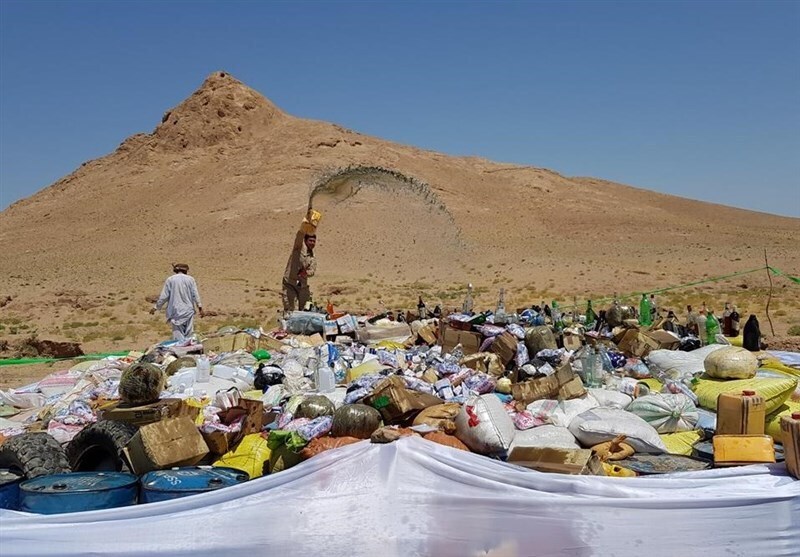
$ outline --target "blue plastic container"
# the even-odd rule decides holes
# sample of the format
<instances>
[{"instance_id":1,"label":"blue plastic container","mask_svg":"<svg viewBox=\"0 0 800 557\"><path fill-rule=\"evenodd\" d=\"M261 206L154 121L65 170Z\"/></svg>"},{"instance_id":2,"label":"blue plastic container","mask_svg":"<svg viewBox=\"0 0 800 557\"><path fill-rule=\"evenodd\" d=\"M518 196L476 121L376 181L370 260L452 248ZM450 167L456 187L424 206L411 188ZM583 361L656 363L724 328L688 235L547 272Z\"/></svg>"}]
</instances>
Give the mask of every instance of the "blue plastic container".
<instances>
[{"instance_id":1,"label":"blue plastic container","mask_svg":"<svg viewBox=\"0 0 800 557\"><path fill-rule=\"evenodd\" d=\"M135 475L121 472L77 472L73 473L45 476L25 481L20 484L20 510L42 514L54 514L114 508L136 504L138 492L138 479Z\"/></svg>"},{"instance_id":2,"label":"blue plastic container","mask_svg":"<svg viewBox=\"0 0 800 557\"><path fill-rule=\"evenodd\" d=\"M6 469L0 469L0 508L14 510L18 510L20 491L19 486L23 478L23 476Z\"/></svg>"},{"instance_id":3,"label":"blue plastic container","mask_svg":"<svg viewBox=\"0 0 800 557\"><path fill-rule=\"evenodd\" d=\"M145 474L141 479L140 503L147 503L175 499L191 495L212 491L250 480L248 473L236 469L223 467L204 467L186 467L155 471Z\"/></svg>"}]
</instances>

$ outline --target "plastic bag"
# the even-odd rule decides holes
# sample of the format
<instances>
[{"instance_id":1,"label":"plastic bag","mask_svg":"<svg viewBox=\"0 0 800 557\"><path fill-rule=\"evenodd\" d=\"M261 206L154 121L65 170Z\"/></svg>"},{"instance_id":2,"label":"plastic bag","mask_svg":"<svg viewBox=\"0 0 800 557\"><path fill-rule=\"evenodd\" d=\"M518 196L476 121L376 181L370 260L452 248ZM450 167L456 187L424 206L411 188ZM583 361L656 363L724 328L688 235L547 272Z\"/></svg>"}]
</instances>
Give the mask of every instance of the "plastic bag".
<instances>
[{"instance_id":1,"label":"plastic bag","mask_svg":"<svg viewBox=\"0 0 800 557\"><path fill-rule=\"evenodd\" d=\"M323 416L333 416L335 409L333 402L323 395L309 395L298 405L294 415L298 418L305 418L314 419Z\"/></svg>"},{"instance_id":2,"label":"plastic bag","mask_svg":"<svg viewBox=\"0 0 800 557\"><path fill-rule=\"evenodd\" d=\"M758 368L758 359L753 353L746 349L731 346L713 352L706 357L703 363L706 373L711 377L723 379L748 379L754 377Z\"/></svg>"},{"instance_id":3,"label":"plastic bag","mask_svg":"<svg viewBox=\"0 0 800 557\"><path fill-rule=\"evenodd\" d=\"M361 439L368 439L374 431L378 429L382 423L380 412L374 408L363 404L347 404L336 410L333 419L331 434L335 437L355 437Z\"/></svg>"},{"instance_id":4,"label":"plastic bag","mask_svg":"<svg viewBox=\"0 0 800 557\"><path fill-rule=\"evenodd\" d=\"M267 440L261 434L252 434L244 436L235 449L223 455L220 459L213 463L214 466L227 467L233 468L245 472L253 479L262 476L266 471L266 465L269 462L271 451L268 446Z\"/></svg>"}]
</instances>

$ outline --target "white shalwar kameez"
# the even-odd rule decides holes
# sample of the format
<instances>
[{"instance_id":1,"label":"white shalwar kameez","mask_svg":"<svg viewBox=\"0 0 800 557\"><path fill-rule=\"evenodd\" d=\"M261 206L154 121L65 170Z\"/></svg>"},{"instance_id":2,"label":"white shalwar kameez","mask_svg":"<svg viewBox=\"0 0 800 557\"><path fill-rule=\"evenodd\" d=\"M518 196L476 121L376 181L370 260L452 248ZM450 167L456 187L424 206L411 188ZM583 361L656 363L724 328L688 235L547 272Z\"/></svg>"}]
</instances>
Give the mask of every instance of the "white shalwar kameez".
<instances>
[{"instance_id":1,"label":"white shalwar kameez","mask_svg":"<svg viewBox=\"0 0 800 557\"><path fill-rule=\"evenodd\" d=\"M195 305L202 307L195 279L187 274L177 273L167 278L161 293L155 305L157 311L166 303L166 321L173 327L173 339L181 341L193 335L193 321L195 313Z\"/></svg>"}]
</instances>

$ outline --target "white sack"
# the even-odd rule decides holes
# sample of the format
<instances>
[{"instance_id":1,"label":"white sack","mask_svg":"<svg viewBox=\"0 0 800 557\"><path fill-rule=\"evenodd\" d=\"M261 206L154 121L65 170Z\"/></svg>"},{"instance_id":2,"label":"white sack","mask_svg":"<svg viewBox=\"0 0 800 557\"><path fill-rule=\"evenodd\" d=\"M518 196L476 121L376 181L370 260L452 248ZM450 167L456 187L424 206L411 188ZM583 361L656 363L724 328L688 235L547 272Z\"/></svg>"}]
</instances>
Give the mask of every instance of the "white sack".
<instances>
[{"instance_id":1,"label":"white sack","mask_svg":"<svg viewBox=\"0 0 800 557\"><path fill-rule=\"evenodd\" d=\"M641 418L631 413L622 410L607 408L596 408L581 414L575 418L569 426L570 430L584 447L590 447L613 439L619 435L626 435L626 442L632 446L636 452L653 453L661 453L666 452L666 448L655 429Z\"/></svg>"},{"instance_id":2,"label":"white sack","mask_svg":"<svg viewBox=\"0 0 800 557\"><path fill-rule=\"evenodd\" d=\"M456 437L474 452L485 455L505 456L513 440L516 430L512 421L498 397L493 394L482 395L470 397L462 406L455 420L456 426Z\"/></svg>"},{"instance_id":3,"label":"white sack","mask_svg":"<svg viewBox=\"0 0 800 557\"><path fill-rule=\"evenodd\" d=\"M600 407L606 407L611 408L624 409L632 402L633 398L629 395L618 391L599 388L589 388L588 391L590 396L595 399Z\"/></svg>"},{"instance_id":4,"label":"white sack","mask_svg":"<svg viewBox=\"0 0 800 557\"><path fill-rule=\"evenodd\" d=\"M541 400L535 401L529 404L526 409L536 418L543 422L557 426L564 427L568 427L572 420L578 415L586 411L599 406L598 402L592 397L586 395L583 397L567 400L555 401L557 400Z\"/></svg>"},{"instance_id":5,"label":"white sack","mask_svg":"<svg viewBox=\"0 0 800 557\"><path fill-rule=\"evenodd\" d=\"M541 447L552 448L579 449L581 448L574 436L567 427L562 427L548 424L530 429L516 432L514 439L509 450L509 454L515 447Z\"/></svg>"}]
</instances>

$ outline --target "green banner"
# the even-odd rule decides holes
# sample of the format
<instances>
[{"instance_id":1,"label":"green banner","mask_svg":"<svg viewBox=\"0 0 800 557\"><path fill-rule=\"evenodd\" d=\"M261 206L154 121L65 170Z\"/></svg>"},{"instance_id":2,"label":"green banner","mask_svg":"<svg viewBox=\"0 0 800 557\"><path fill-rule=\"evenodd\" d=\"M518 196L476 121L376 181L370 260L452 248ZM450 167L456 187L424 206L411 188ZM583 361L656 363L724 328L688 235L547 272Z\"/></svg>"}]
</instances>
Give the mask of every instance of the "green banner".
<instances>
[{"instance_id":1,"label":"green banner","mask_svg":"<svg viewBox=\"0 0 800 557\"><path fill-rule=\"evenodd\" d=\"M6 359L0 359L0 366L17 365L24 365L40 363L45 363L61 361L76 360L97 360L112 356L127 356L130 351L126 351L122 352L118 352L93 354L69 358L28 358Z\"/></svg>"},{"instance_id":2,"label":"green banner","mask_svg":"<svg viewBox=\"0 0 800 557\"><path fill-rule=\"evenodd\" d=\"M800 278L788 275L789 274L784 273L778 269L773 267L768 267L769 270L775 275L784 277L795 283L800 284Z\"/></svg>"}]
</instances>

